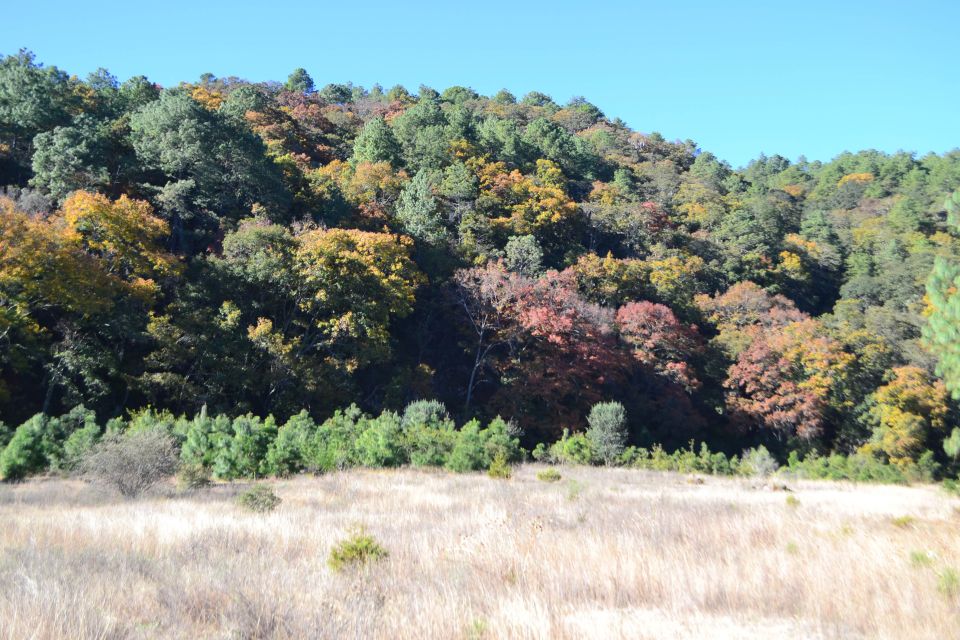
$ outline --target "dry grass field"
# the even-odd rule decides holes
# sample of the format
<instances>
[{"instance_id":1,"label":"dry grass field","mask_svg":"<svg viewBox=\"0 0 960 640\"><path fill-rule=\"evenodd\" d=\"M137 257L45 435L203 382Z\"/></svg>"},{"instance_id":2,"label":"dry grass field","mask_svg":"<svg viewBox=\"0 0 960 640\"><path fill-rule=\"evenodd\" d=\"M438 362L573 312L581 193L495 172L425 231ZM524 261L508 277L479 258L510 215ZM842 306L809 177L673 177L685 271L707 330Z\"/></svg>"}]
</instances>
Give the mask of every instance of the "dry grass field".
<instances>
[{"instance_id":1,"label":"dry grass field","mask_svg":"<svg viewBox=\"0 0 960 640\"><path fill-rule=\"evenodd\" d=\"M43 480L0 488L0 638L488 638L960 638L960 501L933 487L894 487L787 481L789 492L745 479L702 478L626 470L560 468L563 478L554 484L536 480L537 465L518 467L511 480L423 471L356 471L270 483L283 504L266 516L243 511L233 499L243 485L219 485L181 497L170 488L134 502L77 481ZM369 566L335 573L326 564L331 547L361 525L390 553Z\"/></svg>"}]
</instances>

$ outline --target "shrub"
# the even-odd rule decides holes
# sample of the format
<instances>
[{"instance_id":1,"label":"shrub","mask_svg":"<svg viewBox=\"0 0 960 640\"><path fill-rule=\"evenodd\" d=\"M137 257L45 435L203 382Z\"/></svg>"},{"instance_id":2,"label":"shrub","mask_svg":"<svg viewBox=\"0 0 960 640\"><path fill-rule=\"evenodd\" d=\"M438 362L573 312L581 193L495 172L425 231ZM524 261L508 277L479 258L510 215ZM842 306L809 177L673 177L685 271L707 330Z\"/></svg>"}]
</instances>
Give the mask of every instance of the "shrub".
<instances>
[{"instance_id":1,"label":"shrub","mask_svg":"<svg viewBox=\"0 0 960 640\"><path fill-rule=\"evenodd\" d=\"M562 478L561 474L555 469L549 468L544 470L540 471L536 474L537 479L543 482L551 483L560 481Z\"/></svg>"},{"instance_id":2,"label":"shrub","mask_svg":"<svg viewBox=\"0 0 960 640\"><path fill-rule=\"evenodd\" d=\"M180 491L192 491L206 487L210 484L210 470L202 465L192 464L181 464L177 473L177 486Z\"/></svg>"},{"instance_id":3,"label":"shrub","mask_svg":"<svg viewBox=\"0 0 960 640\"><path fill-rule=\"evenodd\" d=\"M182 441L181 452L181 462L186 465L198 465L208 468L212 468L220 452L220 449L228 443L231 436L231 419L223 414L211 419L207 414L204 406L200 413L191 420L179 422L177 426Z\"/></svg>"},{"instance_id":4,"label":"shrub","mask_svg":"<svg viewBox=\"0 0 960 640\"><path fill-rule=\"evenodd\" d=\"M365 532L362 528L358 528L347 538L336 544L331 550L328 560L328 565L332 570L339 572L347 568L357 566L364 566L389 556L388 552L371 536Z\"/></svg>"},{"instance_id":5,"label":"shrub","mask_svg":"<svg viewBox=\"0 0 960 640\"><path fill-rule=\"evenodd\" d=\"M507 461L506 454L502 452L498 452L491 463L487 471L488 477L499 479L509 479L512 475L512 471L510 466Z\"/></svg>"},{"instance_id":6,"label":"shrub","mask_svg":"<svg viewBox=\"0 0 960 640\"><path fill-rule=\"evenodd\" d=\"M177 465L177 452L173 438L162 428L134 432L107 434L90 452L81 464L81 469L89 478L114 487L125 497L136 497L173 473Z\"/></svg>"},{"instance_id":7,"label":"shrub","mask_svg":"<svg viewBox=\"0 0 960 640\"><path fill-rule=\"evenodd\" d=\"M13 435L13 430L4 423L5 422L0 421L0 453L4 449L9 442Z\"/></svg>"},{"instance_id":8,"label":"shrub","mask_svg":"<svg viewBox=\"0 0 960 640\"><path fill-rule=\"evenodd\" d=\"M409 403L402 414L401 424L404 429L420 426L453 428L453 423L445 406L442 402L435 400L419 400Z\"/></svg>"},{"instance_id":9,"label":"shrub","mask_svg":"<svg viewBox=\"0 0 960 640\"><path fill-rule=\"evenodd\" d=\"M237 502L240 506L250 511L258 513L268 513L274 510L283 501L273 491L269 486L262 484L257 484L238 495Z\"/></svg>"},{"instance_id":10,"label":"shrub","mask_svg":"<svg viewBox=\"0 0 960 640\"><path fill-rule=\"evenodd\" d=\"M354 444L359 432L358 422L364 419L363 414L355 404L344 410L338 410L317 429L309 445L305 459L308 469L317 472L325 472L345 468L353 464L352 455Z\"/></svg>"},{"instance_id":11,"label":"shrub","mask_svg":"<svg viewBox=\"0 0 960 640\"><path fill-rule=\"evenodd\" d=\"M586 433L598 458L607 465L615 463L624 450L626 439L626 413L623 405L618 402L605 402L596 404L592 408L588 417L589 428Z\"/></svg>"},{"instance_id":12,"label":"shrub","mask_svg":"<svg viewBox=\"0 0 960 640\"><path fill-rule=\"evenodd\" d=\"M288 476L303 471L306 466L306 458L310 443L316 431L317 425L305 410L293 416L279 429L276 437L269 446L266 456L264 470L267 474L279 476Z\"/></svg>"},{"instance_id":13,"label":"shrub","mask_svg":"<svg viewBox=\"0 0 960 640\"><path fill-rule=\"evenodd\" d=\"M63 468L70 470L78 469L84 459L92 450L101 437L101 427L94 421L92 420L83 427L73 432L66 440L63 447Z\"/></svg>"},{"instance_id":14,"label":"shrub","mask_svg":"<svg viewBox=\"0 0 960 640\"><path fill-rule=\"evenodd\" d=\"M468 472L482 469L489 465L484 448L484 444L479 421L474 419L465 424L458 432L457 439L446 466L451 470L457 472Z\"/></svg>"},{"instance_id":15,"label":"shrub","mask_svg":"<svg viewBox=\"0 0 960 640\"><path fill-rule=\"evenodd\" d=\"M776 472L779 466L777 462L765 447L761 445L758 447L744 451L740 461L739 470L741 474L752 476L767 477Z\"/></svg>"},{"instance_id":16,"label":"shrub","mask_svg":"<svg viewBox=\"0 0 960 640\"><path fill-rule=\"evenodd\" d=\"M391 467L403 464L404 460L404 449L401 442L401 435L400 418L396 413L385 411L375 419L362 419L358 425L360 432L354 443L354 453L353 457L358 464L369 467Z\"/></svg>"},{"instance_id":17,"label":"shrub","mask_svg":"<svg viewBox=\"0 0 960 640\"><path fill-rule=\"evenodd\" d=\"M6 481L16 481L22 479L30 474L40 472L46 467L47 460L44 453L42 440L47 421L46 415L37 414L19 426L0 456L0 476Z\"/></svg>"},{"instance_id":18,"label":"shrub","mask_svg":"<svg viewBox=\"0 0 960 640\"><path fill-rule=\"evenodd\" d=\"M585 434L581 433L570 435L568 430L564 429L560 440L549 447L546 459L553 462L569 464L592 464L597 456L592 442Z\"/></svg>"},{"instance_id":19,"label":"shrub","mask_svg":"<svg viewBox=\"0 0 960 640\"><path fill-rule=\"evenodd\" d=\"M277 430L273 417L269 416L264 420L251 414L243 415L232 420L230 437L222 437L215 443L217 450L213 465L214 476L228 479L254 477L264 474L267 450L271 442L276 438Z\"/></svg>"},{"instance_id":20,"label":"shrub","mask_svg":"<svg viewBox=\"0 0 960 640\"><path fill-rule=\"evenodd\" d=\"M418 467L425 467L429 466L442 467L447 464L457 441L457 432L451 427L444 426L437 428L424 425L415 425L408 428L405 427L403 437L406 456L412 465Z\"/></svg>"},{"instance_id":21,"label":"shrub","mask_svg":"<svg viewBox=\"0 0 960 640\"><path fill-rule=\"evenodd\" d=\"M938 584L938 589L942 594L948 598L952 598L960 596L960 572L949 567L942 570L939 575Z\"/></svg>"}]
</instances>

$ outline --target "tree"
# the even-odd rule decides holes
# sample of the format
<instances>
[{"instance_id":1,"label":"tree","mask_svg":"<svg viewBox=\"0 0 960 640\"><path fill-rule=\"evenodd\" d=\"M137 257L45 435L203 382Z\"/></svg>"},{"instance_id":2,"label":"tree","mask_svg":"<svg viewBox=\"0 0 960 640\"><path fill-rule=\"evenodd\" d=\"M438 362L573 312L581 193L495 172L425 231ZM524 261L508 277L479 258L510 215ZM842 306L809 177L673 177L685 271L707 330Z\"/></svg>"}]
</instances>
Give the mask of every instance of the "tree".
<instances>
[{"instance_id":1,"label":"tree","mask_svg":"<svg viewBox=\"0 0 960 640\"><path fill-rule=\"evenodd\" d=\"M508 239L505 249L505 265L511 271L527 277L538 277L543 269L541 265L543 256L542 249L534 236L529 234L521 236L512 236Z\"/></svg>"},{"instance_id":2,"label":"tree","mask_svg":"<svg viewBox=\"0 0 960 640\"><path fill-rule=\"evenodd\" d=\"M81 189L96 189L106 186L110 180L104 156L105 144L97 123L86 117L76 119L72 126L56 127L51 131L38 134L34 139L35 152L32 159L33 177L30 184L47 190L55 200L61 201L71 192Z\"/></svg>"},{"instance_id":3,"label":"tree","mask_svg":"<svg viewBox=\"0 0 960 640\"><path fill-rule=\"evenodd\" d=\"M429 244L437 243L445 239L447 235L440 201L434 194L436 179L436 173L428 170L420 170L406 186L401 193L396 205L396 218L406 232L415 238Z\"/></svg>"},{"instance_id":4,"label":"tree","mask_svg":"<svg viewBox=\"0 0 960 640\"><path fill-rule=\"evenodd\" d=\"M682 386L689 391L695 391L700 385L690 365L692 359L701 353L702 349L696 327L682 325L669 308L663 305L642 301L629 303L617 310L616 323L622 339L632 348L635 359L658 374Z\"/></svg>"},{"instance_id":5,"label":"tree","mask_svg":"<svg viewBox=\"0 0 960 640\"><path fill-rule=\"evenodd\" d=\"M589 427L586 432L595 452L605 464L610 465L615 463L623 452L626 441L626 412L622 404L618 402L603 402L593 405L588 417Z\"/></svg>"},{"instance_id":6,"label":"tree","mask_svg":"<svg viewBox=\"0 0 960 640\"><path fill-rule=\"evenodd\" d=\"M314 92L314 81L305 69L301 68L297 68L289 75L285 85L286 90L303 94L309 94Z\"/></svg>"},{"instance_id":7,"label":"tree","mask_svg":"<svg viewBox=\"0 0 960 640\"><path fill-rule=\"evenodd\" d=\"M868 400L868 408L865 419L873 429L871 440L862 447L863 451L886 457L892 464L903 465L915 463L931 443L933 433L942 433L946 427L946 419L949 413L948 396L944 383L939 380L932 380L925 371L917 367L909 366L892 369L887 383L877 389Z\"/></svg>"},{"instance_id":8,"label":"tree","mask_svg":"<svg viewBox=\"0 0 960 640\"><path fill-rule=\"evenodd\" d=\"M364 127L354 144L353 151L353 161L357 163L368 162L372 163L387 162L396 167L401 164L401 148L389 125L387 125L383 117L378 116L369 121Z\"/></svg>"},{"instance_id":9,"label":"tree","mask_svg":"<svg viewBox=\"0 0 960 640\"><path fill-rule=\"evenodd\" d=\"M930 349L938 358L937 373L942 376L947 387L955 399L960 399L960 337L956 328L960 325L960 295L956 295L960 287L960 261L953 257L942 256L935 259L933 268L927 280L926 291L928 306L926 313L927 322L923 329L923 336ZM949 222L956 228L960 219L960 190L956 190L945 202Z\"/></svg>"}]
</instances>

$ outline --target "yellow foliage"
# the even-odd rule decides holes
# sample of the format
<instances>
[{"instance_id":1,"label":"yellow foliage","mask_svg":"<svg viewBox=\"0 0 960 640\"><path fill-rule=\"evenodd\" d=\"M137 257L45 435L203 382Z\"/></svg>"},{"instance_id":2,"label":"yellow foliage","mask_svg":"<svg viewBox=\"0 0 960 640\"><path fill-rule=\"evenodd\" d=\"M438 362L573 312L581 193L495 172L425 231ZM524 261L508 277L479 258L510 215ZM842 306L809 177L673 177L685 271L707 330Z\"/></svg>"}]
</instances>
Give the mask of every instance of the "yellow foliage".
<instances>
[{"instance_id":1,"label":"yellow foliage","mask_svg":"<svg viewBox=\"0 0 960 640\"><path fill-rule=\"evenodd\" d=\"M211 91L201 86L196 86L191 93L191 97L202 106L208 110L213 111L218 110L224 101L224 97L222 93L218 91Z\"/></svg>"},{"instance_id":2,"label":"yellow foliage","mask_svg":"<svg viewBox=\"0 0 960 640\"><path fill-rule=\"evenodd\" d=\"M864 172L862 173L854 173L843 176L838 182L838 186L841 186L849 182L864 183L873 182L874 176L870 173Z\"/></svg>"},{"instance_id":3,"label":"yellow foliage","mask_svg":"<svg viewBox=\"0 0 960 640\"><path fill-rule=\"evenodd\" d=\"M163 244L170 231L167 223L153 214L153 209L149 203L122 196L115 202L103 195L80 191L67 198L60 212L66 224L65 238L88 252L98 256L104 261L108 271L132 282L139 278L138 287L142 288L145 281L179 274L180 265L176 257L164 250Z\"/></svg>"}]
</instances>

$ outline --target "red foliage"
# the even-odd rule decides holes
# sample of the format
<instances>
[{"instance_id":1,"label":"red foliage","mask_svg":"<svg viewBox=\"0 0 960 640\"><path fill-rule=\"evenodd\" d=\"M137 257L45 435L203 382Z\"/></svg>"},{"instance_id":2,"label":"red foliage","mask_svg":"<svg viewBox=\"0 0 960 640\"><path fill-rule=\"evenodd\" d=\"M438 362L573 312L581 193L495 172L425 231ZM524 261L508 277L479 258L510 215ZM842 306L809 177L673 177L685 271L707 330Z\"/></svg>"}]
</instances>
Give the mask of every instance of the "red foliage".
<instances>
[{"instance_id":1,"label":"red foliage","mask_svg":"<svg viewBox=\"0 0 960 640\"><path fill-rule=\"evenodd\" d=\"M822 415L825 407L823 397L811 390L802 388L793 363L777 350L763 337L758 335L746 350L740 354L736 363L730 367L725 385L730 391L727 398L727 404L735 420L743 424L757 424L763 427L775 430L784 435L797 435L804 438L811 438L819 435L823 427Z\"/></svg>"},{"instance_id":2,"label":"red foliage","mask_svg":"<svg viewBox=\"0 0 960 640\"><path fill-rule=\"evenodd\" d=\"M632 347L634 358L646 367L691 391L699 388L700 384L690 367L689 360L702 352L703 347L696 327L681 324L671 310L664 305L642 301L628 303L619 309L616 315L616 323L623 340Z\"/></svg>"}]
</instances>

